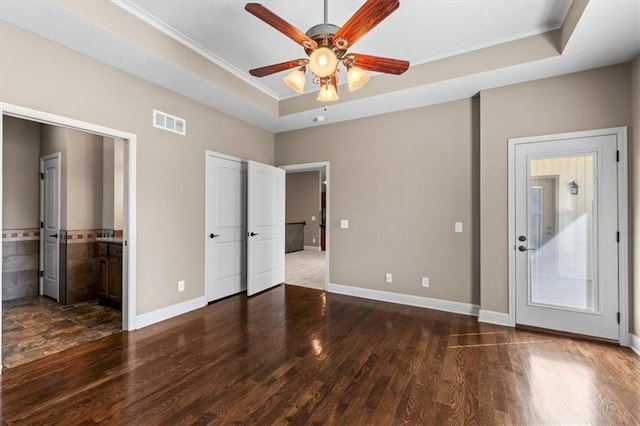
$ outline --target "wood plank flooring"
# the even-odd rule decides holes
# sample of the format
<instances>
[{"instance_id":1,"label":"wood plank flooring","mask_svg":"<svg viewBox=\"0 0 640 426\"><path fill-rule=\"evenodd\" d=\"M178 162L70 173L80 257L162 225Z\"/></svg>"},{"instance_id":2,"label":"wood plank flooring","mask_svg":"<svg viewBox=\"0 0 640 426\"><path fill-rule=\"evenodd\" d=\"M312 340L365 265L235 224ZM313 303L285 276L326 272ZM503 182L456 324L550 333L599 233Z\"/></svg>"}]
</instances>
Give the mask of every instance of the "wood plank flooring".
<instances>
[{"instance_id":1,"label":"wood plank flooring","mask_svg":"<svg viewBox=\"0 0 640 426\"><path fill-rule=\"evenodd\" d=\"M337 295L294 286L281 286L248 299L244 296L231 297L188 314L138 331L113 335L19 367L3 370L0 392L2 422L6 424L124 424L147 425L202 424L338 424L342 425L445 424L532 424L553 423L640 424L640 358L628 348L477 323L477 318Z\"/></svg>"}]
</instances>

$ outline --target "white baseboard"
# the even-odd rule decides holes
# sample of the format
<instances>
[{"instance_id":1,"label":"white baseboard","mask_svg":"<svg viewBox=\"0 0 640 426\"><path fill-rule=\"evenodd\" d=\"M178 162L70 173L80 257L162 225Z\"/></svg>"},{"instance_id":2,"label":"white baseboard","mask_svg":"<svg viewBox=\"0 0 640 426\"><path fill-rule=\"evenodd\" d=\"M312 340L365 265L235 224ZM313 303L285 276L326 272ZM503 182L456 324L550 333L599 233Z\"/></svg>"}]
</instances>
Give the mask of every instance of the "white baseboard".
<instances>
[{"instance_id":1,"label":"white baseboard","mask_svg":"<svg viewBox=\"0 0 640 426\"><path fill-rule=\"evenodd\" d=\"M304 250L317 251L321 251L321 247L319 246L308 246L306 245L302 247Z\"/></svg>"},{"instance_id":2,"label":"white baseboard","mask_svg":"<svg viewBox=\"0 0 640 426\"><path fill-rule=\"evenodd\" d=\"M480 322L493 324L510 327L509 314L505 313L480 309L478 321Z\"/></svg>"},{"instance_id":3,"label":"white baseboard","mask_svg":"<svg viewBox=\"0 0 640 426\"><path fill-rule=\"evenodd\" d=\"M173 305L140 315L136 316L136 329L140 329L164 320L172 318L200 308L207 305L206 297L202 296Z\"/></svg>"},{"instance_id":4,"label":"white baseboard","mask_svg":"<svg viewBox=\"0 0 640 426\"><path fill-rule=\"evenodd\" d=\"M461 314L477 316L479 309L478 305L464 303L404 294L342 285L329 283L327 289L328 292L358 297L380 301L394 303L437 310Z\"/></svg>"},{"instance_id":5,"label":"white baseboard","mask_svg":"<svg viewBox=\"0 0 640 426\"><path fill-rule=\"evenodd\" d=\"M632 333L630 333L631 339L631 344L630 346L633 351L640 356L640 337Z\"/></svg>"}]
</instances>

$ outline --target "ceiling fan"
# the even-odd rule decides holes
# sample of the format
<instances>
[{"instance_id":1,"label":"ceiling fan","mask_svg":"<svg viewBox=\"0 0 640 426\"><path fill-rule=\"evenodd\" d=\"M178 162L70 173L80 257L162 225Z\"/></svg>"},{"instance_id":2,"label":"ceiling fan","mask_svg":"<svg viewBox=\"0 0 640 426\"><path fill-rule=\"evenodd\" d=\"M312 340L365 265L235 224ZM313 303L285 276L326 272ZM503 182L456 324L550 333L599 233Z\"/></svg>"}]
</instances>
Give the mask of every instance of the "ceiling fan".
<instances>
[{"instance_id":1,"label":"ceiling fan","mask_svg":"<svg viewBox=\"0 0 640 426\"><path fill-rule=\"evenodd\" d=\"M309 66L314 76L313 82L321 86L317 100L326 102L338 100L337 90L338 76L338 64L342 63L347 70L348 90L353 91L359 89L369 80L369 76L364 70L397 75L404 73L409 67L408 61L348 52L348 49L399 7L399 0L367 0L341 28L328 22L328 0L324 0L324 22L314 26L304 33L258 3L247 3L244 9L271 26L299 44L304 48L308 58L295 59L280 63L250 70L250 74L256 77L262 77L286 70L297 68L284 78L284 82L296 92L303 93L304 89L306 67Z\"/></svg>"}]
</instances>

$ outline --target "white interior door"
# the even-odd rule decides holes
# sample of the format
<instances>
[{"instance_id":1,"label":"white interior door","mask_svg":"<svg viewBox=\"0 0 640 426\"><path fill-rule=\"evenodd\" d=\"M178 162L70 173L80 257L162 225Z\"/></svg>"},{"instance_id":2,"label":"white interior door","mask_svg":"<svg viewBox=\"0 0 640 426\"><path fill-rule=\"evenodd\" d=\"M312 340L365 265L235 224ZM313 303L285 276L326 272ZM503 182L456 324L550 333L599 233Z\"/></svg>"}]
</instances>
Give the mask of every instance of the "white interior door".
<instances>
[{"instance_id":1,"label":"white interior door","mask_svg":"<svg viewBox=\"0 0 640 426\"><path fill-rule=\"evenodd\" d=\"M246 228L247 167L246 163L208 155L206 161L206 212L207 218L206 253L207 298L209 302L235 294L246 290Z\"/></svg>"},{"instance_id":2,"label":"white interior door","mask_svg":"<svg viewBox=\"0 0 640 426\"><path fill-rule=\"evenodd\" d=\"M58 301L60 300L59 287L59 254L60 248L59 244L60 224L60 187L61 165L61 152L41 157L40 163L41 179L41 216L42 220L41 239L42 269L43 273L42 286L42 294Z\"/></svg>"},{"instance_id":3,"label":"white interior door","mask_svg":"<svg viewBox=\"0 0 640 426\"><path fill-rule=\"evenodd\" d=\"M248 232L247 236L248 244L247 292L249 296L284 282L285 263L284 250L285 215L285 170L252 161L248 161Z\"/></svg>"},{"instance_id":4,"label":"white interior door","mask_svg":"<svg viewBox=\"0 0 640 426\"><path fill-rule=\"evenodd\" d=\"M615 134L571 139L523 143L515 145L515 231L516 323L615 340L619 340L618 312L619 308L618 251L617 235L618 227L617 140Z\"/></svg>"}]
</instances>

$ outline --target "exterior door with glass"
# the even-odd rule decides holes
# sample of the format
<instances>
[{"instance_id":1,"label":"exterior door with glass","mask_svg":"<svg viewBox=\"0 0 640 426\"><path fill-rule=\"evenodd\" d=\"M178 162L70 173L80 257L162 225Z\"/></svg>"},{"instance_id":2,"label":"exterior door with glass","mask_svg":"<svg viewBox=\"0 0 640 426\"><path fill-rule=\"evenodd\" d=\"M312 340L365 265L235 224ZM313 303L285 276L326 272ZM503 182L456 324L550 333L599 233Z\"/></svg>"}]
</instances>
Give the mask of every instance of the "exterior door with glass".
<instances>
[{"instance_id":1,"label":"exterior door with glass","mask_svg":"<svg viewBox=\"0 0 640 426\"><path fill-rule=\"evenodd\" d=\"M515 269L516 323L520 324L614 340L619 340L618 225L617 142L615 134L571 139L532 142L516 144L514 150L515 242Z\"/></svg>"}]
</instances>

